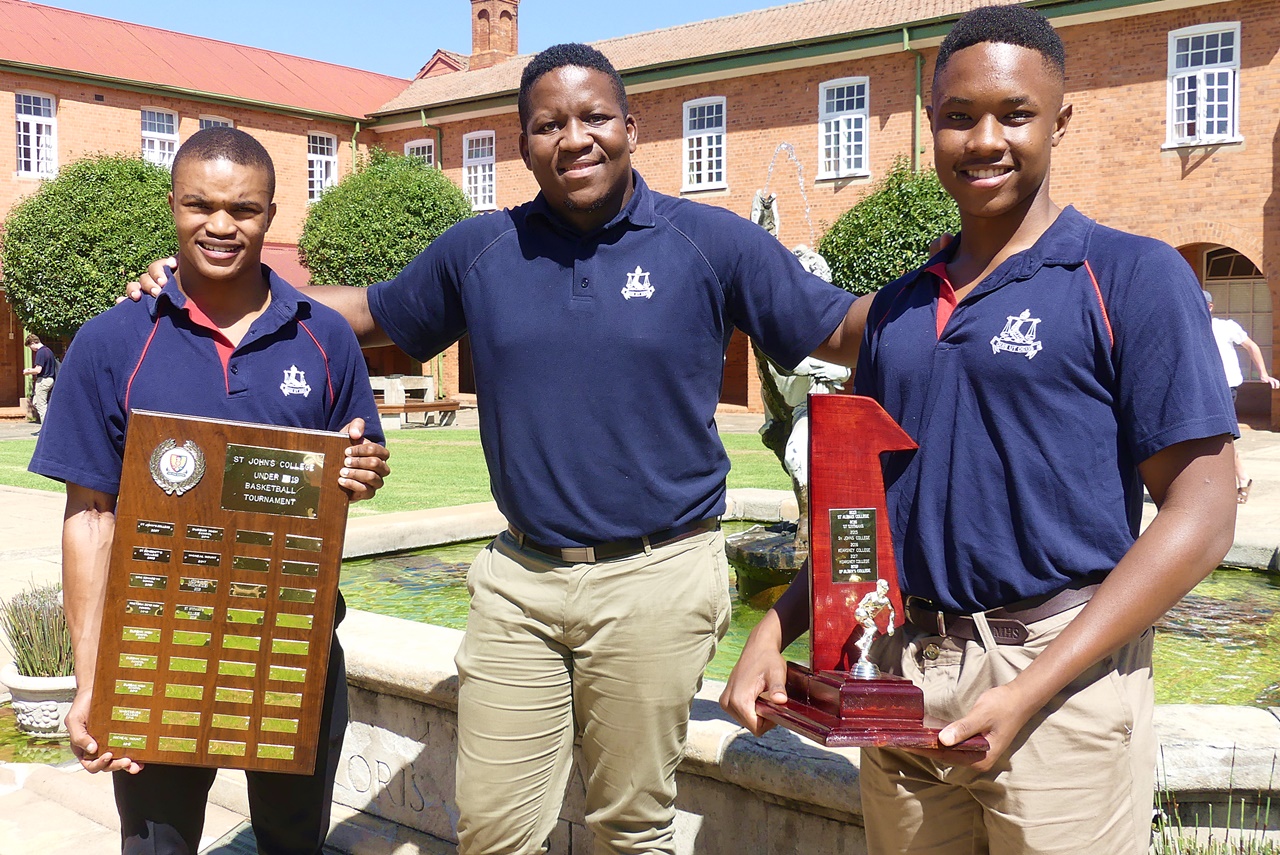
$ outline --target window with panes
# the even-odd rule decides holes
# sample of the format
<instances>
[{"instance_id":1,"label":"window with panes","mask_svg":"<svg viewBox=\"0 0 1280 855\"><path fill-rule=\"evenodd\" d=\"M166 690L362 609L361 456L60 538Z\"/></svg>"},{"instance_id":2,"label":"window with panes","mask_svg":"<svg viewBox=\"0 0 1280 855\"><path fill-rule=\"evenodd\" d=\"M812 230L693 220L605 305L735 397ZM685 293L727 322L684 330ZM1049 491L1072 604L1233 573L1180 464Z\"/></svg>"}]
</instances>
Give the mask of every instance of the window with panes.
<instances>
[{"instance_id":1,"label":"window with panes","mask_svg":"<svg viewBox=\"0 0 1280 855\"><path fill-rule=\"evenodd\" d=\"M51 177L57 172L56 109L53 97L38 94L20 92L15 94L17 174L23 177Z\"/></svg>"},{"instance_id":2,"label":"window with panes","mask_svg":"<svg viewBox=\"0 0 1280 855\"><path fill-rule=\"evenodd\" d=\"M834 80L820 85L819 92L819 163L818 178L833 178L868 175L869 171L867 145L867 132L869 124L868 91L868 77Z\"/></svg>"},{"instance_id":3,"label":"window with panes","mask_svg":"<svg viewBox=\"0 0 1280 855\"><path fill-rule=\"evenodd\" d=\"M323 191L337 183L337 138L327 134L309 133L308 138L308 201L313 201L319 198Z\"/></svg>"},{"instance_id":4,"label":"window with panes","mask_svg":"<svg viewBox=\"0 0 1280 855\"><path fill-rule=\"evenodd\" d=\"M463 189L474 210L490 210L496 208L496 166L495 133L491 131L466 134L463 138Z\"/></svg>"},{"instance_id":5,"label":"window with panes","mask_svg":"<svg viewBox=\"0 0 1280 855\"><path fill-rule=\"evenodd\" d=\"M170 111L144 108L141 112L141 153L145 160L170 169L178 146L178 115Z\"/></svg>"},{"instance_id":6,"label":"window with panes","mask_svg":"<svg viewBox=\"0 0 1280 855\"><path fill-rule=\"evenodd\" d=\"M1169 33L1168 126L1168 146L1179 146L1239 141L1238 131L1240 48L1240 27L1238 23L1194 26Z\"/></svg>"},{"instance_id":7,"label":"window with panes","mask_svg":"<svg viewBox=\"0 0 1280 855\"><path fill-rule=\"evenodd\" d=\"M421 139L405 143L404 152L406 156L420 158L429 165L435 166L434 148L435 146L435 141L430 139Z\"/></svg>"},{"instance_id":8,"label":"window with panes","mask_svg":"<svg viewBox=\"0 0 1280 855\"><path fill-rule=\"evenodd\" d=\"M727 186L725 154L726 114L726 99L722 97L713 97L684 102L683 190L715 189Z\"/></svg>"},{"instance_id":9,"label":"window with panes","mask_svg":"<svg viewBox=\"0 0 1280 855\"><path fill-rule=\"evenodd\" d=\"M230 128L234 126L232 121L224 118L213 116L201 116L199 119L199 129L204 130L217 127L225 127Z\"/></svg>"}]
</instances>

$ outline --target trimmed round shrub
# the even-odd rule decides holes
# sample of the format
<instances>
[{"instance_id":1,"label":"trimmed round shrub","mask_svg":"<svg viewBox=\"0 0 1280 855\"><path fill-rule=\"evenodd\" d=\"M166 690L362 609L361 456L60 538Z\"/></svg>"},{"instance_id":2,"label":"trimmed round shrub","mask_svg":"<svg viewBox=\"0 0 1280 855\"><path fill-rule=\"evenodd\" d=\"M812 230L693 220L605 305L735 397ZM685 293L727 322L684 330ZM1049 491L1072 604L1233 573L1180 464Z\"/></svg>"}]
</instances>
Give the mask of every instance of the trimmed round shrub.
<instances>
[{"instance_id":1,"label":"trimmed round shrub","mask_svg":"<svg viewBox=\"0 0 1280 855\"><path fill-rule=\"evenodd\" d=\"M819 242L818 250L831 267L835 284L856 294L866 294L878 289L928 260L929 243L943 233L958 233L960 226L958 210L933 171L914 173L905 158L898 158L890 170L869 195L840 216Z\"/></svg>"},{"instance_id":2,"label":"trimmed round shrub","mask_svg":"<svg viewBox=\"0 0 1280 855\"><path fill-rule=\"evenodd\" d=\"M438 169L427 165L420 157L409 157L374 149L358 170L322 194L310 207L299 242L299 258L310 271L312 284L364 286L394 277L409 261L450 226L472 215L471 208L463 192Z\"/></svg>"},{"instance_id":3,"label":"trimmed round shrub","mask_svg":"<svg viewBox=\"0 0 1280 855\"><path fill-rule=\"evenodd\" d=\"M140 275L149 263L177 252L176 232L167 198L170 187L170 172L141 158L115 155L94 155L62 167L57 177L42 184L34 194L18 202L8 214L0 241L0 271L9 301L25 327L48 339L70 337L90 318L113 305L126 283Z\"/></svg>"}]
</instances>

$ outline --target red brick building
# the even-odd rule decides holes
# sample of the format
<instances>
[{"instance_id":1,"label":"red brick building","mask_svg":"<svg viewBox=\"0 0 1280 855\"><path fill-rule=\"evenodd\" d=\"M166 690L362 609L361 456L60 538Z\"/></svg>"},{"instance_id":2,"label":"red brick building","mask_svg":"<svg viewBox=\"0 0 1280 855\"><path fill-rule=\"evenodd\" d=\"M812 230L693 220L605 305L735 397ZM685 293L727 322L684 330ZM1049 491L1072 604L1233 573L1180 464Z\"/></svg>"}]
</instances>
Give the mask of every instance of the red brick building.
<instances>
[{"instance_id":1,"label":"red brick building","mask_svg":"<svg viewBox=\"0 0 1280 855\"><path fill-rule=\"evenodd\" d=\"M778 196L782 241L812 244L838 215L859 200L900 156L931 164L929 132L923 115L937 44L959 14L988 0L811 0L780 7L598 42L625 77L641 137L635 163L653 188L748 214L755 191L767 187ZM1214 296L1217 311L1241 321L1274 367L1276 281L1280 281L1280 120L1266 93L1280 84L1280 0L1054 0L1033 3L1058 26L1068 49L1067 89L1075 111L1069 134L1055 154L1054 198L1119 228L1158 237L1178 247ZM519 156L515 95L526 56L517 55L519 0L472 0L473 55L437 51L413 81L346 108L343 130L330 130L348 161L351 141L428 156L465 190L478 210L519 204L537 191ZM747 343L734 340L727 365L723 401L756 409L760 401ZM283 137L272 154L299 146L308 117L246 108L242 115L271 115ZM467 359L453 351L443 359L445 391L469 391ZM1272 424L1280 428L1280 397L1253 383L1241 395L1245 405L1270 412ZM0 27L0 88L37 85L13 78L6 23ZM8 170L0 158L0 206L10 197ZM0 0L0 21L14 8L32 3ZM241 125L256 134L266 120ZM346 69L356 79L385 79ZM291 239L278 224L274 239Z\"/></svg>"}]
</instances>

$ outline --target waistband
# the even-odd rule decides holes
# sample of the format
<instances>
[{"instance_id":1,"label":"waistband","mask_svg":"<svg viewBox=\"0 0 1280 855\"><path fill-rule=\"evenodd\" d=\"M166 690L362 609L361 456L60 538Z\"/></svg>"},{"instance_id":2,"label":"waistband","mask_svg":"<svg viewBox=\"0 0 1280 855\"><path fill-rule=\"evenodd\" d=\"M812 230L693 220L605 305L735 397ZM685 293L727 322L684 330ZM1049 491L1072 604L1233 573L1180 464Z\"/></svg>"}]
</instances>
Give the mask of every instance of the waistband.
<instances>
[{"instance_id":1,"label":"waistband","mask_svg":"<svg viewBox=\"0 0 1280 855\"><path fill-rule=\"evenodd\" d=\"M508 532L520 548L535 551L564 563L573 564L594 563L628 557L677 542L696 535L718 530L721 526L718 517L661 530L639 538L625 539L599 544L589 547L573 547L563 548L547 546L532 540L512 525L508 525Z\"/></svg>"},{"instance_id":2,"label":"waistband","mask_svg":"<svg viewBox=\"0 0 1280 855\"><path fill-rule=\"evenodd\" d=\"M1102 583L1087 581L1077 585L1070 585L1053 593L1023 600L983 612L996 644L1017 645L1024 643L1030 635L1028 625L1056 615L1087 602ZM905 605L906 621L920 630L943 637L953 637L974 642L981 638L976 622L971 615L950 613L939 608L929 600L908 596Z\"/></svg>"}]
</instances>

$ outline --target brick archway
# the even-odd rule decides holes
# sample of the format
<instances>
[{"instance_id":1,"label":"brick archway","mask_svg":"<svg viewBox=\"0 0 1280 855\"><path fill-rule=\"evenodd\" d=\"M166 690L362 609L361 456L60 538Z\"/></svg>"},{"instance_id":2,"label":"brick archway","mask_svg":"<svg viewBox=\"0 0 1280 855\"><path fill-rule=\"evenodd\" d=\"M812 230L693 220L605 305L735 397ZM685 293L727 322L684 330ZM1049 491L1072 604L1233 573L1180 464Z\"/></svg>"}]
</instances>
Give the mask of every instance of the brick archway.
<instances>
[{"instance_id":1,"label":"brick archway","mask_svg":"<svg viewBox=\"0 0 1280 855\"><path fill-rule=\"evenodd\" d=\"M1223 222L1206 220L1200 221L1170 223L1166 231L1153 235L1179 249L1192 244L1214 244L1231 248L1244 255L1258 267L1268 279L1272 278L1265 256L1261 233Z\"/></svg>"}]
</instances>

